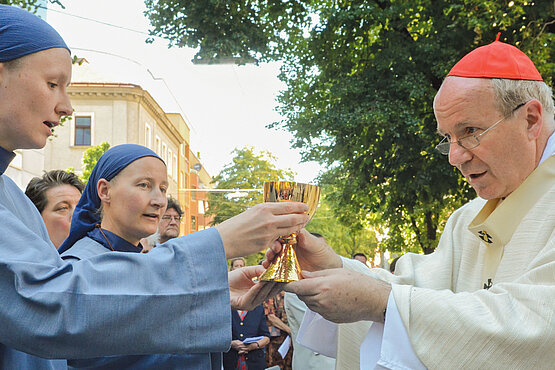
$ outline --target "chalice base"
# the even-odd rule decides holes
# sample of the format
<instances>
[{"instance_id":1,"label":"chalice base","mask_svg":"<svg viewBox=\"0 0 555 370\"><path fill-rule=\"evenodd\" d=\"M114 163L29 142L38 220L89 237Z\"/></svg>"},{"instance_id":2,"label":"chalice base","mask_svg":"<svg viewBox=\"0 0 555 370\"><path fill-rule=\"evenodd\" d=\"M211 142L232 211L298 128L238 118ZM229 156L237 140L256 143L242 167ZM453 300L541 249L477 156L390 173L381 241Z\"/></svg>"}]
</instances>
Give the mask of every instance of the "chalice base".
<instances>
[{"instance_id":1,"label":"chalice base","mask_svg":"<svg viewBox=\"0 0 555 370\"><path fill-rule=\"evenodd\" d=\"M299 265L294 247L296 246L296 234L292 234L289 236L280 238L279 240L282 246L282 249L280 254L268 268L259 278L262 281L273 281L286 283L302 279L301 273L301 269Z\"/></svg>"}]
</instances>

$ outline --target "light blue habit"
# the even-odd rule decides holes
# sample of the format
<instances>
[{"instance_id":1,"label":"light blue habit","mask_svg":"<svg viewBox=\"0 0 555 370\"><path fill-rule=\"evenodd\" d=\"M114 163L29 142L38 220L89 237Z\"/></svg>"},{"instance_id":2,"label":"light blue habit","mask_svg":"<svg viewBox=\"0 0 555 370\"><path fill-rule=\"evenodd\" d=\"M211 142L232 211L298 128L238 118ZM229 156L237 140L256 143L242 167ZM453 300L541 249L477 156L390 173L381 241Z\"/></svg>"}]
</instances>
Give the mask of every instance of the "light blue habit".
<instances>
[{"instance_id":1,"label":"light blue habit","mask_svg":"<svg viewBox=\"0 0 555 370\"><path fill-rule=\"evenodd\" d=\"M100 179L112 180L122 171L137 160L146 157L154 157L162 161L154 152L147 148L136 144L122 144L111 148L103 154L93 169L86 187L74 212L70 234L58 251L62 253L62 258L72 262L89 259L94 256L107 253L140 253L141 247L132 244L118 235L107 230L100 228L101 222L100 213L101 201L97 191L97 184ZM183 369L212 370L211 353L197 353L195 354L173 354L135 355L102 357L80 360L68 360L69 368L76 368L84 367L122 369L126 368L141 369ZM216 360L221 358L221 353L214 353L212 357ZM221 370L221 361L216 366L213 370ZM166 248L164 244L158 248ZM136 320L142 320L139 315Z\"/></svg>"},{"instance_id":2,"label":"light blue habit","mask_svg":"<svg viewBox=\"0 0 555 370\"><path fill-rule=\"evenodd\" d=\"M46 369L55 367L50 361L31 357L13 350L21 351L44 358L87 358L103 356L134 354L223 352L228 350L231 342L231 321L225 252L218 232L213 228L168 241L163 248L157 248L149 254L121 253L107 253L71 264L62 260L49 238L41 217L36 208L12 180L3 174L14 154L0 148L0 283L1 300L0 307L0 367L12 369Z\"/></svg>"}]
</instances>

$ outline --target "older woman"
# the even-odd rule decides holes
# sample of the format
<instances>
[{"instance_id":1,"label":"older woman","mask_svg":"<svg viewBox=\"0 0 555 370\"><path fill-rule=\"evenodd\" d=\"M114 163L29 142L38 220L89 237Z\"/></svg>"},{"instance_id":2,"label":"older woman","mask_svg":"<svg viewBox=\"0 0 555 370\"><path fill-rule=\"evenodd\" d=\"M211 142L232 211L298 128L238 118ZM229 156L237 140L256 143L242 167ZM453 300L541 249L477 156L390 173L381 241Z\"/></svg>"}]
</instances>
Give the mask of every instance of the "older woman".
<instances>
[{"instance_id":1,"label":"older woman","mask_svg":"<svg viewBox=\"0 0 555 370\"><path fill-rule=\"evenodd\" d=\"M85 186L74 173L68 172L61 170L53 170L47 172L41 177L35 177L28 183L25 193L37 208L43 219L49 235L50 239L56 248L59 248L69 234L73 212L80 198L82 192Z\"/></svg>"}]
</instances>

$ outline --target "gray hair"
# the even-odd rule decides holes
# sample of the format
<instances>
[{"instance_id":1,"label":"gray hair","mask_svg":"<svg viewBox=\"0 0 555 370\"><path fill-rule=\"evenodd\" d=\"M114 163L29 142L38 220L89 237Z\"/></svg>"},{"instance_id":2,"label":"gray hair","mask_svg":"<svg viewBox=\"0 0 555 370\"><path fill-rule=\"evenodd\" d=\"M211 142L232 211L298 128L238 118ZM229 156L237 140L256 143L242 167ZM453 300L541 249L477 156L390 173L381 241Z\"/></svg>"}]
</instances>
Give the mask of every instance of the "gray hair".
<instances>
[{"instance_id":1,"label":"gray hair","mask_svg":"<svg viewBox=\"0 0 555 370\"><path fill-rule=\"evenodd\" d=\"M495 103L502 114L506 116L510 115L515 108L519 105L534 99L538 100L541 104L544 112L546 116L553 117L555 111L552 90L545 82L541 81L518 80L506 79L491 79L491 83L496 97Z\"/></svg>"}]
</instances>

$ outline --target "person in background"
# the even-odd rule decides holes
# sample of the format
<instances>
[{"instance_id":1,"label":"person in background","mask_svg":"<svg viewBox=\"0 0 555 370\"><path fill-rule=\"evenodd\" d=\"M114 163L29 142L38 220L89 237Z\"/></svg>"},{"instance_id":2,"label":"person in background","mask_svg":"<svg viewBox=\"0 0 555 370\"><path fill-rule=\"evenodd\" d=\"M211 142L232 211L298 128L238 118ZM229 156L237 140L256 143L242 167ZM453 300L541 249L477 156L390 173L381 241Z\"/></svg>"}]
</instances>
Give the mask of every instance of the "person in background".
<instances>
[{"instance_id":1,"label":"person in background","mask_svg":"<svg viewBox=\"0 0 555 370\"><path fill-rule=\"evenodd\" d=\"M167 204L165 213L159 223L157 232L153 234L141 239L140 242L142 249L141 253L148 253L159 244L163 243L171 239L178 237L180 233L180 223L182 218L183 212L177 200L170 196L167 199Z\"/></svg>"},{"instance_id":2,"label":"person in background","mask_svg":"<svg viewBox=\"0 0 555 370\"><path fill-rule=\"evenodd\" d=\"M165 214L162 217L158 226L159 242L161 244L171 239L178 237L180 233L180 225L183 214L183 212L177 200L172 197L168 197L167 202L167 206Z\"/></svg>"},{"instance_id":3,"label":"person in background","mask_svg":"<svg viewBox=\"0 0 555 370\"><path fill-rule=\"evenodd\" d=\"M270 341L266 355L266 360L267 366L279 366L281 369L290 370L292 366L293 346L290 347L285 357L282 357L278 350L288 336L291 336L291 330L288 325L288 320L284 305L284 293L283 291L274 297L268 299L263 305L270 333Z\"/></svg>"},{"instance_id":4,"label":"person in background","mask_svg":"<svg viewBox=\"0 0 555 370\"><path fill-rule=\"evenodd\" d=\"M71 53L60 35L42 19L15 6L0 5L0 221L0 281L2 298L0 302L0 364L6 369L33 369L54 368L56 364L52 358L82 358L129 354L176 353L222 351L228 348L230 341L230 322L229 307L249 309L264 301L274 288L267 284L254 284L252 279L262 273L263 267L254 266L227 273L227 259L252 254L267 248L279 249L276 238L299 230L308 220L306 204L292 202L260 204L212 228L168 241L165 248L145 255L134 253L107 253L71 264L63 260L52 243L40 214L33 204L5 172L15 155L14 150L43 148L62 117L73 114L67 88L71 80ZM76 210L71 229L85 225L87 220L76 221L79 215ZM203 333L203 336L187 336L182 333ZM203 281L202 289L190 281ZM205 310L209 305L215 312Z\"/></svg>"},{"instance_id":5,"label":"person in background","mask_svg":"<svg viewBox=\"0 0 555 370\"><path fill-rule=\"evenodd\" d=\"M395 272L395 270L398 259L399 261L400 256L399 256L395 258L394 258L390 265L390 271L393 275Z\"/></svg>"},{"instance_id":6,"label":"person in background","mask_svg":"<svg viewBox=\"0 0 555 370\"><path fill-rule=\"evenodd\" d=\"M240 268L245 267L245 259L242 257L239 257L231 259L230 264L230 271L232 271Z\"/></svg>"},{"instance_id":7,"label":"person in background","mask_svg":"<svg viewBox=\"0 0 555 370\"><path fill-rule=\"evenodd\" d=\"M352 259L362 262L364 265L368 267L367 260L367 258L365 254L360 252L353 254Z\"/></svg>"},{"instance_id":8,"label":"person in background","mask_svg":"<svg viewBox=\"0 0 555 370\"><path fill-rule=\"evenodd\" d=\"M42 177L34 177L28 184L26 188L25 193L35 206L40 213L47 229L50 239L56 248L59 248L62 243L69 234L73 212L78 202L84 187L84 185L74 173L58 170L47 171Z\"/></svg>"},{"instance_id":9,"label":"person in background","mask_svg":"<svg viewBox=\"0 0 555 370\"><path fill-rule=\"evenodd\" d=\"M269 342L269 332L265 320L263 307L260 305L251 311L241 310L232 310L232 338L231 347L229 351L223 354L224 370L261 370L266 368L265 358L264 356L265 348ZM230 264L230 271L238 270L245 266L245 259L241 257L231 259ZM248 338L257 338L253 342L247 343L242 342Z\"/></svg>"}]
</instances>

